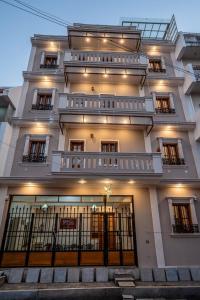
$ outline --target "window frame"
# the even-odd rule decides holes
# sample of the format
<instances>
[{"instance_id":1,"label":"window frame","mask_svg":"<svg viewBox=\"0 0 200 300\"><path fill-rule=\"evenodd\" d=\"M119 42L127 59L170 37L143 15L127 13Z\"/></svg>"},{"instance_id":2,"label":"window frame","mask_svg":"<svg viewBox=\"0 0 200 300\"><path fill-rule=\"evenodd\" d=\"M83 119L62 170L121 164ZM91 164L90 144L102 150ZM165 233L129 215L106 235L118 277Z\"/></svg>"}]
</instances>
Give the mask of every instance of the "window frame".
<instances>
[{"instance_id":1,"label":"window frame","mask_svg":"<svg viewBox=\"0 0 200 300\"><path fill-rule=\"evenodd\" d=\"M194 201L195 203L196 198L194 197L169 197L168 199L167 197L168 203L169 211L172 234L182 234L180 235L187 234L185 235L192 234L199 234L199 226L196 213L195 205ZM191 222L190 228L187 228L189 229L179 226L178 228L177 226L175 218L174 210L173 205L187 205L189 206Z\"/></svg>"}]
</instances>

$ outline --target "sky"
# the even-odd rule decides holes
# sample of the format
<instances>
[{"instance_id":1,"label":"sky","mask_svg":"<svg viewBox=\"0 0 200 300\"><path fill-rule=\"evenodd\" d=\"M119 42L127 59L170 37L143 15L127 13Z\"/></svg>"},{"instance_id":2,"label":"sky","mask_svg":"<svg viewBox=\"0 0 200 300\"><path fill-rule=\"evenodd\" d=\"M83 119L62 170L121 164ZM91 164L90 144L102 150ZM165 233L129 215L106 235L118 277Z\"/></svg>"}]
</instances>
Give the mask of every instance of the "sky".
<instances>
[{"instance_id":1,"label":"sky","mask_svg":"<svg viewBox=\"0 0 200 300\"><path fill-rule=\"evenodd\" d=\"M76 22L81 23L108 24L119 25L120 17L141 18L159 18L170 19L173 14L175 15L179 31L196 32L200 32L200 22L199 18L200 4L200 0L110 0L22 0L29 4L61 18L70 23ZM35 34L46 34L65 35L67 31L65 28L49 22L7 5L0 0L0 34L1 38L0 47L0 86L13 86L22 85L23 82L22 71L26 70L31 47L30 37ZM6 0L15 4L14 0Z\"/></svg>"}]
</instances>

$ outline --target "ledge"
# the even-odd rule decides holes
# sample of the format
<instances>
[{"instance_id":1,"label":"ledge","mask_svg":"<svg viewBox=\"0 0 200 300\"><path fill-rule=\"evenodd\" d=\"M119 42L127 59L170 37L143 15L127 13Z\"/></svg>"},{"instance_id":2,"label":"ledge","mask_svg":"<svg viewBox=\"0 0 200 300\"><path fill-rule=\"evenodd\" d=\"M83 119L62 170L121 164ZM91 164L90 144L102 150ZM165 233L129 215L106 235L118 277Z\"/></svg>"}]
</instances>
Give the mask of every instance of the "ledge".
<instances>
[{"instance_id":1,"label":"ledge","mask_svg":"<svg viewBox=\"0 0 200 300\"><path fill-rule=\"evenodd\" d=\"M172 233L169 235L173 238L198 238L200 237L200 233Z\"/></svg>"}]
</instances>

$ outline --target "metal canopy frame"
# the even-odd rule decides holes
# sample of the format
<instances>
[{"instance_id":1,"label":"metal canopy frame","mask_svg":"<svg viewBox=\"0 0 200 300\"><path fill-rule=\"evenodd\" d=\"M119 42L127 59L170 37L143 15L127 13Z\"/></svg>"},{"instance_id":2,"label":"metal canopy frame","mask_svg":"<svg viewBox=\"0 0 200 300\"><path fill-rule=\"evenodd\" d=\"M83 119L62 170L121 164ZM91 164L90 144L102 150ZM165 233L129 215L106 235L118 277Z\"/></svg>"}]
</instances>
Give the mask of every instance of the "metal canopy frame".
<instances>
[{"instance_id":1,"label":"metal canopy frame","mask_svg":"<svg viewBox=\"0 0 200 300\"><path fill-rule=\"evenodd\" d=\"M63 136L64 132L64 125L67 124L82 124L97 125L101 125L101 123L94 123L96 122L89 123L91 122L85 123L84 121L85 113L81 114L83 118L83 121L81 122L71 122L73 123L63 122L61 119L62 115L68 115L68 113L60 113L59 116L59 127ZM154 121L153 116L149 116L147 117L151 119L151 124L146 124L146 126L142 124L136 124L138 126L145 126L146 132L147 137L151 132L154 126ZM125 125L124 124L114 123L105 123L108 125L123 125ZM145 117L147 116L145 115L138 115L140 116L134 115L134 118ZM129 124L125 124L126 125L133 126L135 126L135 124L132 124L131 125L131 121ZM128 117L129 119L133 116L128 115L130 116L125 116ZM122 114L118 116L123 116L123 114ZM105 115L106 117L109 115Z\"/></svg>"},{"instance_id":2,"label":"metal canopy frame","mask_svg":"<svg viewBox=\"0 0 200 300\"><path fill-rule=\"evenodd\" d=\"M131 26L135 27L139 30L141 31L141 38L144 39L163 40L168 41L175 42L178 35L178 30L175 18L174 14L170 20L156 19L147 19L149 18L142 19L138 19L132 18L134 19L128 18L122 18L121 21L122 26Z\"/></svg>"}]
</instances>

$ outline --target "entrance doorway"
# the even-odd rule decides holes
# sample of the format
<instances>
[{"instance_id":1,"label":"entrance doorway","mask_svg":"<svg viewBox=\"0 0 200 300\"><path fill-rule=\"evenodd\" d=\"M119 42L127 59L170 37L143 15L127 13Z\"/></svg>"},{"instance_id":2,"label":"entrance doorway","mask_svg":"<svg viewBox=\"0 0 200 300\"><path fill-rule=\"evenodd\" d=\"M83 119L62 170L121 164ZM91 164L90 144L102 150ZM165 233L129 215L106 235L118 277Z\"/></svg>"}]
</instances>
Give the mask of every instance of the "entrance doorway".
<instances>
[{"instance_id":1,"label":"entrance doorway","mask_svg":"<svg viewBox=\"0 0 200 300\"><path fill-rule=\"evenodd\" d=\"M23 203L23 196L17 196L18 202L12 201L10 211L8 215L1 252L1 267L16 266L93 266L136 265L137 261L133 198L130 196L111 196L108 198L104 196L52 196L54 200L59 199L57 203L50 202L51 196L30 196L35 199L34 203ZM64 200L68 202L63 203Z\"/></svg>"}]
</instances>

